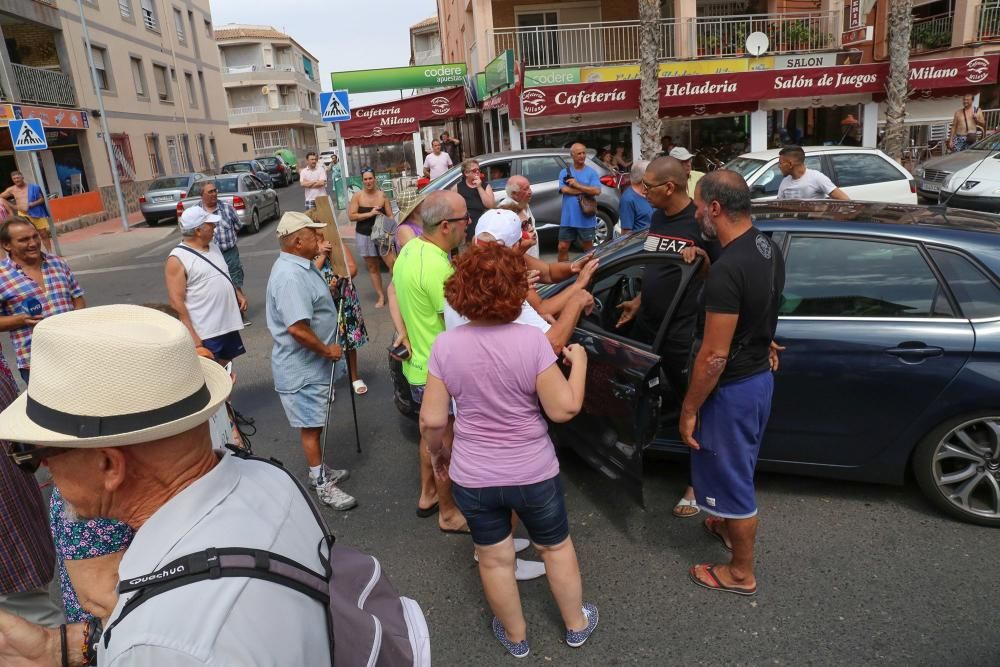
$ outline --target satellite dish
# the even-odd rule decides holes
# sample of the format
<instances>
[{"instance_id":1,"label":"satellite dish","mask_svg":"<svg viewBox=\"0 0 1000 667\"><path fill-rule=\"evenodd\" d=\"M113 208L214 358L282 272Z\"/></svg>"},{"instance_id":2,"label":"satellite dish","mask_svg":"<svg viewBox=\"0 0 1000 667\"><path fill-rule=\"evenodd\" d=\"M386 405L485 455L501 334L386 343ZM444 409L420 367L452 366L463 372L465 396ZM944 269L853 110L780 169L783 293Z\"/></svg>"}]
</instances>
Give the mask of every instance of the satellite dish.
<instances>
[{"instance_id":1,"label":"satellite dish","mask_svg":"<svg viewBox=\"0 0 1000 667\"><path fill-rule=\"evenodd\" d=\"M267 85L263 85L261 89L261 94L264 95L268 95L270 91L269 92L269 88Z\"/></svg>"},{"instance_id":2,"label":"satellite dish","mask_svg":"<svg viewBox=\"0 0 1000 667\"><path fill-rule=\"evenodd\" d=\"M747 36L746 43L746 51L753 56L760 56L768 50L769 46L769 38L764 32L756 31Z\"/></svg>"}]
</instances>

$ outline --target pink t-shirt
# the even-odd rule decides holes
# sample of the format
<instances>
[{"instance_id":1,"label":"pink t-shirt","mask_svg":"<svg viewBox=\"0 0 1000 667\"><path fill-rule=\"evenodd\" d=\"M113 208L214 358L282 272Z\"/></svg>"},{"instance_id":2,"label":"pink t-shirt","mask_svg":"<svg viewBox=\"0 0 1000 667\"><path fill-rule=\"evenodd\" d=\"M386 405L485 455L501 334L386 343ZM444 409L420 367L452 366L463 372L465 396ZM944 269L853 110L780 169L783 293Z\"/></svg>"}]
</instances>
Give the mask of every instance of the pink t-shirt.
<instances>
[{"instance_id":1,"label":"pink t-shirt","mask_svg":"<svg viewBox=\"0 0 1000 667\"><path fill-rule=\"evenodd\" d=\"M304 167L300 169L300 182L316 182L323 181L324 187L304 188L305 201L314 201L318 196L326 194L326 190L325 185L327 181L327 174L325 169L318 165L314 168Z\"/></svg>"},{"instance_id":2,"label":"pink t-shirt","mask_svg":"<svg viewBox=\"0 0 1000 667\"><path fill-rule=\"evenodd\" d=\"M536 391L536 377L558 360L545 335L535 327L512 323L494 326L465 325L440 334L434 341L428 367L429 373L442 380L456 403L455 435L449 474L452 480L465 487L475 488L534 484L558 475L559 466Z\"/></svg>"}]
</instances>

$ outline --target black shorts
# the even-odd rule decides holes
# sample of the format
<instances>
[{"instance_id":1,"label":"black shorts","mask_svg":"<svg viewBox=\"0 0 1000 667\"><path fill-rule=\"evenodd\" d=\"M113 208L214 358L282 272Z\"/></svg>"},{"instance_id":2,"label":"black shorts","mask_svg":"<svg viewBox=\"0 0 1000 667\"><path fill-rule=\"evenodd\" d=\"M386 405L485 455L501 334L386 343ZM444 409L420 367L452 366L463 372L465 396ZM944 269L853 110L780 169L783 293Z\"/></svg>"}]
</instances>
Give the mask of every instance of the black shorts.
<instances>
[{"instance_id":1,"label":"black shorts","mask_svg":"<svg viewBox=\"0 0 1000 667\"><path fill-rule=\"evenodd\" d=\"M204 347L211 351L216 359L232 360L246 352L240 335L238 331L235 331L210 338L203 339L202 343Z\"/></svg>"}]
</instances>

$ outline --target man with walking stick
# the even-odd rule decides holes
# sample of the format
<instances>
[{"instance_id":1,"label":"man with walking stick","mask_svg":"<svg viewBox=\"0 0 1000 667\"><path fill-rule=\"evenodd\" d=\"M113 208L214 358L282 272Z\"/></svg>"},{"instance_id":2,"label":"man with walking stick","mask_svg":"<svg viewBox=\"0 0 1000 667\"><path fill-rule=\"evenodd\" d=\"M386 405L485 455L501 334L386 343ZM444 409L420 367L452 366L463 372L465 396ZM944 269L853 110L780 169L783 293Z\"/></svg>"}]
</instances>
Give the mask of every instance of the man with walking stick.
<instances>
[{"instance_id":1,"label":"man with walking stick","mask_svg":"<svg viewBox=\"0 0 1000 667\"><path fill-rule=\"evenodd\" d=\"M281 253L272 268L267 287L266 306L267 325L274 341L271 358L275 386L291 427L299 429L304 452L309 468L309 482L321 502L337 510L347 510L357 505L356 500L336 486L348 478L348 471L329 468L323 460L321 437L328 416L334 364L343 354L342 347L335 342L338 316L328 285L311 260L319 254L320 230L326 226L297 211L283 214L277 230Z\"/></svg>"}]
</instances>

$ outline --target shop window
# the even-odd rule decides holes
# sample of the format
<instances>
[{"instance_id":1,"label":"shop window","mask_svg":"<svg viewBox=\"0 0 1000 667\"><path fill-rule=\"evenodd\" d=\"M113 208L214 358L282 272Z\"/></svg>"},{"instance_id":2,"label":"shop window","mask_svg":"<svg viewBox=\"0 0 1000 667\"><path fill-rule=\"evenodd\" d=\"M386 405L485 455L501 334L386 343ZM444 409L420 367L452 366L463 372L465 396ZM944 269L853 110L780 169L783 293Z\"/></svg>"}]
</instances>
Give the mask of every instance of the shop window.
<instances>
[{"instance_id":1,"label":"shop window","mask_svg":"<svg viewBox=\"0 0 1000 667\"><path fill-rule=\"evenodd\" d=\"M781 172L778 163L776 162L753 181L750 184L753 197L776 196L781 182L784 177ZM820 171L826 173L823 167L823 162L821 156L807 156L805 162L805 166L809 169Z\"/></svg>"},{"instance_id":2,"label":"shop window","mask_svg":"<svg viewBox=\"0 0 1000 667\"><path fill-rule=\"evenodd\" d=\"M891 165L883 158L875 154L841 154L830 156L836 175L835 181L838 187L845 187L865 185L900 180L904 178L900 171Z\"/></svg>"},{"instance_id":3,"label":"shop window","mask_svg":"<svg viewBox=\"0 0 1000 667\"><path fill-rule=\"evenodd\" d=\"M131 182L135 180L136 176L136 172L129 137L127 134L111 134L112 149L115 159L115 165L119 178L121 182Z\"/></svg>"},{"instance_id":4,"label":"shop window","mask_svg":"<svg viewBox=\"0 0 1000 667\"><path fill-rule=\"evenodd\" d=\"M539 157L525 158L521 160L521 174L532 184L539 184L558 180L560 172L565 167L556 157Z\"/></svg>"}]
</instances>

